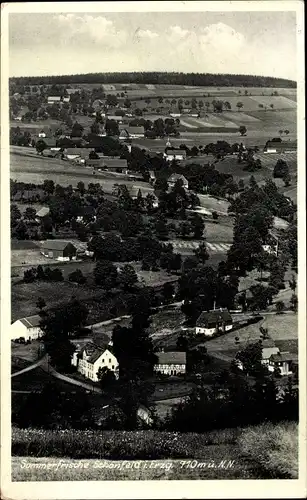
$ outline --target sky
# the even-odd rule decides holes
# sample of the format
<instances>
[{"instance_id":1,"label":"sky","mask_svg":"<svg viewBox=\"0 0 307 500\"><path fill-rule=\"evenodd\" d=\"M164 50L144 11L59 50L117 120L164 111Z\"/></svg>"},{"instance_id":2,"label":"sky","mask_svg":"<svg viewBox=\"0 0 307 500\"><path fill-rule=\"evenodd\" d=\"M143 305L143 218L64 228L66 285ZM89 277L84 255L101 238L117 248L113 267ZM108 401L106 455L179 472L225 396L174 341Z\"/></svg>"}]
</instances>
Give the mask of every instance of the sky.
<instances>
[{"instance_id":1,"label":"sky","mask_svg":"<svg viewBox=\"0 0 307 500\"><path fill-rule=\"evenodd\" d=\"M80 74L85 73L139 71L178 71L182 72L248 74L288 78L296 81L296 25L295 12L204 12L104 13L77 13L9 14L9 68L10 76L34 76Z\"/></svg>"}]
</instances>

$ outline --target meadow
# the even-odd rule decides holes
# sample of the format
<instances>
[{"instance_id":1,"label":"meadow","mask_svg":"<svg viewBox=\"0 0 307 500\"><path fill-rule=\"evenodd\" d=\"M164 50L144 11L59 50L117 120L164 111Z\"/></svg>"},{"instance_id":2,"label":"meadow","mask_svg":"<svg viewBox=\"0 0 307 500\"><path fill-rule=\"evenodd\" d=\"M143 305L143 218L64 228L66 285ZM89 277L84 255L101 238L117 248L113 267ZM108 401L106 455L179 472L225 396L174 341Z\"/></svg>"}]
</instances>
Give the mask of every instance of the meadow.
<instances>
[{"instance_id":1,"label":"meadow","mask_svg":"<svg viewBox=\"0 0 307 500\"><path fill-rule=\"evenodd\" d=\"M185 434L150 431L127 432L123 431L53 431L12 428L12 481L22 481L97 480L142 480L165 479L169 480L182 479L293 479L298 477L298 427L296 423L284 422L273 425L269 423L241 429L227 429L213 431L201 434L189 433ZM224 468L221 463L225 458L234 462ZM71 467L57 467L60 459ZM73 466L78 462L84 466L77 468ZM43 464L50 464L47 471Z\"/></svg>"}]
</instances>

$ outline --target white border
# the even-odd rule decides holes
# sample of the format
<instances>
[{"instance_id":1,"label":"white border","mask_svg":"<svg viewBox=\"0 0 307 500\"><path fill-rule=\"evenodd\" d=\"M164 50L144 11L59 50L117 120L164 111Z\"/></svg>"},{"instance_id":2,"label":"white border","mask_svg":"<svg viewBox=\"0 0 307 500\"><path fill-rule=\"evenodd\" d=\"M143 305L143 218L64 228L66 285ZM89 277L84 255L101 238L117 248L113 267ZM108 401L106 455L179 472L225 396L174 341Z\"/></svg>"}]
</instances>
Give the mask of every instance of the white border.
<instances>
[{"instance_id":1,"label":"white border","mask_svg":"<svg viewBox=\"0 0 307 500\"><path fill-rule=\"evenodd\" d=\"M3 498L18 499L68 499L133 498L137 499L150 498L292 498L304 498L306 494L306 359L306 285L305 277L306 263L305 190L305 172L306 168L304 127L305 123L304 68L304 1L257 1L171 2L150 1L146 2L78 2L15 3L2 4L1 29L1 183L1 347L1 353L10 353L10 341L8 333L10 322L10 284L9 173L8 52L8 13L87 12L136 12L240 11L297 11L297 76L298 142L299 146L298 159L298 229L299 277L298 282L299 304L299 341L300 361L299 365L300 385L300 471L298 480L254 480L158 481L78 482L11 482L10 445L11 432L10 423L10 383L7 383L10 371L10 356L2 356L1 371L1 492Z\"/></svg>"}]
</instances>

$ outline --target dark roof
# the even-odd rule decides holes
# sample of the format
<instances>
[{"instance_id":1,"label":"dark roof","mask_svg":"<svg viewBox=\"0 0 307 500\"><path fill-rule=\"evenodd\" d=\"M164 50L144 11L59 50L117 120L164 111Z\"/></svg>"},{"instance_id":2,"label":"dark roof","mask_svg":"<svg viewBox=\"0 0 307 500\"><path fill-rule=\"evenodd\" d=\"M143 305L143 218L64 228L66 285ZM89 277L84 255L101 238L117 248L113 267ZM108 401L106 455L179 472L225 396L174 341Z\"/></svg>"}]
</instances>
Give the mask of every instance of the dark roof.
<instances>
[{"instance_id":1,"label":"dark roof","mask_svg":"<svg viewBox=\"0 0 307 500\"><path fill-rule=\"evenodd\" d=\"M278 362L295 361L295 363L298 359L298 355L296 354L291 353L287 352L283 352L276 354L272 354L270 358L273 362Z\"/></svg>"},{"instance_id":2,"label":"dark roof","mask_svg":"<svg viewBox=\"0 0 307 500\"><path fill-rule=\"evenodd\" d=\"M158 360L156 364L186 364L186 352L176 351L172 352L162 352L156 353Z\"/></svg>"},{"instance_id":3,"label":"dark roof","mask_svg":"<svg viewBox=\"0 0 307 500\"><path fill-rule=\"evenodd\" d=\"M113 169L120 168L126 168L128 167L127 160L125 159L116 158L106 157L102 157L99 161L99 166L109 168L115 168ZM90 160L89 161L88 159L87 164L90 165Z\"/></svg>"},{"instance_id":4,"label":"dark roof","mask_svg":"<svg viewBox=\"0 0 307 500\"><path fill-rule=\"evenodd\" d=\"M21 321L27 328L36 327L40 325L41 317L38 315L33 315L33 316L22 318L18 321Z\"/></svg>"},{"instance_id":5,"label":"dark roof","mask_svg":"<svg viewBox=\"0 0 307 500\"><path fill-rule=\"evenodd\" d=\"M56 139L52 137L38 137L37 142L40 141L44 142L48 147L56 147Z\"/></svg>"},{"instance_id":6,"label":"dark roof","mask_svg":"<svg viewBox=\"0 0 307 500\"><path fill-rule=\"evenodd\" d=\"M93 364L94 363L98 360L101 355L107 350L112 353L111 348L112 347L108 345L102 346L103 345L100 346L92 342L89 342L83 346L80 350L78 354L79 358L80 356L81 358L84 351L88 357L89 356L88 362Z\"/></svg>"},{"instance_id":7,"label":"dark roof","mask_svg":"<svg viewBox=\"0 0 307 500\"><path fill-rule=\"evenodd\" d=\"M177 148L167 148L165 152L168 155L173 155L180 154L184 156L186 156L186 151L185 149Z\"/></svg>"},{"instance_id":8,"label":"dark roof","mask_svg":"<svg viewBox=\"0 0 307 500\"><path fill-rule=\"evenodd\" d=\"M265 147L276 147L276 149L291 149L296 150L297 148L297 141L280 141L282 142L276 141L268 141Z\"/></svg>"},{"instance_id":9,"label":"dark roof","mask_svg":"<svg viewBox=\"0 0 307 500\"><path fill-rule=\"evenodd\" d=\"M69 245L73 246L75 250L76 248L70 241L58 240L45 240L42 245L42 249L55 250L63 250Z\"/></svg>"},{"instance_id":10,"label":"dark roof","mask_svg":"<svg viewBox=\"0 0 307 500\"><path fill-rule=\"evenodd\" d=\"M219 321L232 322L232 318L230 314L227 310L211 310L213 311L206 312L202 312L198 319L197 320L196 324L197 326L201 326L209 324L214 324Z\"/></svg>"}]
</instances>

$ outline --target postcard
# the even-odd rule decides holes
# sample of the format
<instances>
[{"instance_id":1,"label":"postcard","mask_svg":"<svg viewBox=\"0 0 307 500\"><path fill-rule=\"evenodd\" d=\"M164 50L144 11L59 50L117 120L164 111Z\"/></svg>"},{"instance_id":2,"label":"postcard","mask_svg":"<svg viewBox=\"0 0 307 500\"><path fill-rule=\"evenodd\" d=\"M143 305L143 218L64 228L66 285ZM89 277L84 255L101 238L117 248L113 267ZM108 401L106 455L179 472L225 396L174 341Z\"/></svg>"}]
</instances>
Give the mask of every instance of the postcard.
<instances>
[{"instance_id":1,"label":"postcard","mask_svg":"<svg viewBox=\"0 0 307 500\"><path fill-rule=\"evenodd\" d=\"M1 497L14 500L166 498L305 498L306 492L306 288L304 60L303 1L139 2L81 2L7 3L2 5L1 156Z\"/></svg>"}]
</instances>

